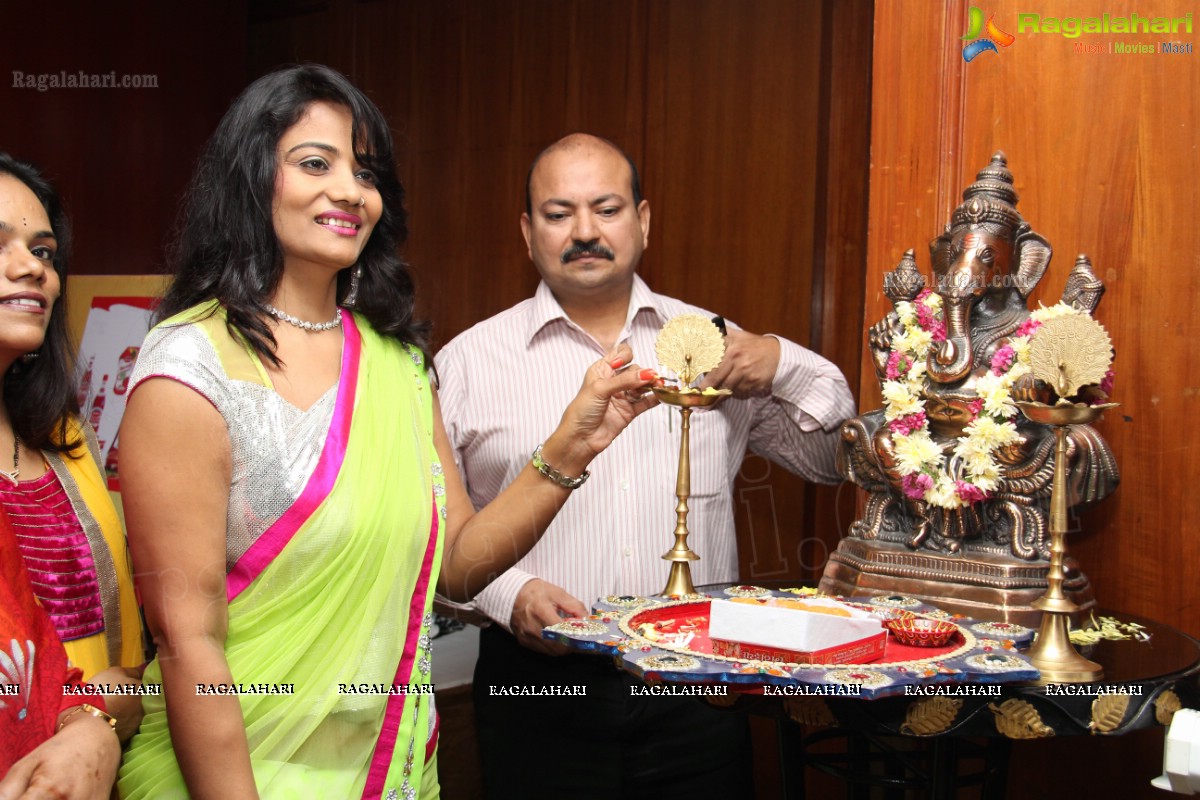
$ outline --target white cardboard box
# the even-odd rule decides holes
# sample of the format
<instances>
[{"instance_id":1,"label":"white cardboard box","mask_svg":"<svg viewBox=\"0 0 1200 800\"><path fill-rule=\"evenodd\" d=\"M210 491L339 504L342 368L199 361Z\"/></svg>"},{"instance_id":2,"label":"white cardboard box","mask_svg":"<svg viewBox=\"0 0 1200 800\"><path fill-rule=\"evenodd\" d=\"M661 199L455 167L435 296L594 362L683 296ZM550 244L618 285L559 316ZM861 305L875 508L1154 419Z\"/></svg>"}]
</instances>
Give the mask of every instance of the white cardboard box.
<instances>
[{"instance_id":1,"label":"white cardboard box","mask_svg":"<svg viewBox=\"0 0 1200 800\"><path fill-rule=\"evenodd\" d=\"M713 600L710 607L709 635L714 644L714 653L736 657L757 657L770 656L770 660L811 660L817 663L862 663L882 656L886 632L878 618L864 611L843 606L834 601L818 598L803 601L809 605L826 605L845 609L851 616L847 617L763 604ZM734 644L752 645L752 648L734 648Z\"/></svg>"}]
</instances>

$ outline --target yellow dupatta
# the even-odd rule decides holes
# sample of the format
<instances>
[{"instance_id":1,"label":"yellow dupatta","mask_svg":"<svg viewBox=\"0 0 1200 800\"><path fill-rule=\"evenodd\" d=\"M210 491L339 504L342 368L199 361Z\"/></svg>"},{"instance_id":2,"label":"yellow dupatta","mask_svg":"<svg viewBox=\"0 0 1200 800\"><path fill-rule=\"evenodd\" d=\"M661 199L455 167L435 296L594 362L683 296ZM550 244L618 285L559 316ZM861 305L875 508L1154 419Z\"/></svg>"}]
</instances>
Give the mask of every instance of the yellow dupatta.
<instances>
[{"instance_id":1,"label":"yellow dupatta","mask_svg":"<svg viewBox=\"0 0 1200 800\"><path fill-rule=\"evenodd\" d=\"M107 483L99 467L99 453L92 430L74 418L68 423L68 438L79 438L81 444L65 455L45 451L44 455L64 489L89 543L100 589L104 616L104 632L63 643L71 663L83 670L85 680L109 666L139 667L145 659L141 621L133 583L130 559L123 525L107 489Z\"/></svg>"}]
</instances>

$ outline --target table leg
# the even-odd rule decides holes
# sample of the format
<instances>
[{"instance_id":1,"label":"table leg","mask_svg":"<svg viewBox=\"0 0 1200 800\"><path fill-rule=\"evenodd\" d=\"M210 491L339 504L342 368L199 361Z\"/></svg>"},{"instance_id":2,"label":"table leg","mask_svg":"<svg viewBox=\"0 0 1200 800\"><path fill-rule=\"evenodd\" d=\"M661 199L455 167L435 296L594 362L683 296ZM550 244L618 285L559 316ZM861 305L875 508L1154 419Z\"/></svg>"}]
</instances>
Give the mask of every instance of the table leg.
<instances>
[{"instance_id":1,"label":"table leg","mask_svg":"<svg viewBox=\"0 0 1200 800\"><path fill-rule=\"evenodd\" d=\"M982 800L1005 800L1006 794L1008 769L1011 752L1012 741L1004 736L988 740L985 751L985 768L986 772L981 794Z\"/></svg>"},{"instance_id":2,"label":"table leg","mask_svg":"<svg viewBox=\"0 0 1200 800\"><path fill-rule=\"evenodd\" d=\"M777 720L777 736L779 752L781 789L784 800L806 800L806 764L804 742L804 732L800 725L789 720Z\"/></svg>"}]
</instances>

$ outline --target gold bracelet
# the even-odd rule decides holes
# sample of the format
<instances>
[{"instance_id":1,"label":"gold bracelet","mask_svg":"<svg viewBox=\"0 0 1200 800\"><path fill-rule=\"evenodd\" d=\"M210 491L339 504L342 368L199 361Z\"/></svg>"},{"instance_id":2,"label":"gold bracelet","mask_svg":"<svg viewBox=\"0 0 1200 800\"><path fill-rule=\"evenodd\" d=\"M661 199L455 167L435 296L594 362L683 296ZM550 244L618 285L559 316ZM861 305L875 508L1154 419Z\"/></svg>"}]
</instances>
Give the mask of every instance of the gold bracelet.
<instances>
[{"instance_id":1,"label":"gold bracelet","mask_svg":"<svg viewBox=\"0 0 1200 800\"><path fill-rule=\"evenodd\" d=\"M56 733L61 731L69 719L78 712L84 712L89 715L102 719L107 722L110 728L116 733L117 722L116 718L102 710L84 702L76 706L66 713L58 725Z\"/></svg>"},{"instance_id":2,"label":"gold bracelet","mask_svg":"<svg viewBox=\"0 0 1200 800\"><path fill-rule=\"evenodd\" d=\"M569 490L578 489L590 476L590 472L585 470L581 476L573 478L565 475L544 461L542 457L543 445L539 444L533 453L531 459L532 466L541 474L558 485Z\"/></svg>"}]
</instances>

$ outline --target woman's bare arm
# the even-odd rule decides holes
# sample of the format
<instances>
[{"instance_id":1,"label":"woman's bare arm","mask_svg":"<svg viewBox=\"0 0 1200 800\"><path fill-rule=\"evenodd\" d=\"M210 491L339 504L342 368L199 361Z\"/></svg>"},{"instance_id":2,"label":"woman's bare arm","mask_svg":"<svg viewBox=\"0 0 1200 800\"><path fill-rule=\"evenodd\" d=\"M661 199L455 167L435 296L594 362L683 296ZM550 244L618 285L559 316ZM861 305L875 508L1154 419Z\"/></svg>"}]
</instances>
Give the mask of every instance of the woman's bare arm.
<instances>
[{"instance_id":1,"label":"woman's bare arm","mask_svg":"<svg viewBox=\"0 0 1200 800\"><path fill-rule=\"evenodd\" d=\"M149 627L157 646L173 747L191 797L230 800L257 797L240 706L236 695L204 696L197 694L196 684L233 683L224 648L228 620L225 577L227 508L231 471L230 445L224 420L208 401L193 390L171 379L155 378L140 384L128 403L120 433L122 493L132 557Z\"/></svg>"}]
</instances>

